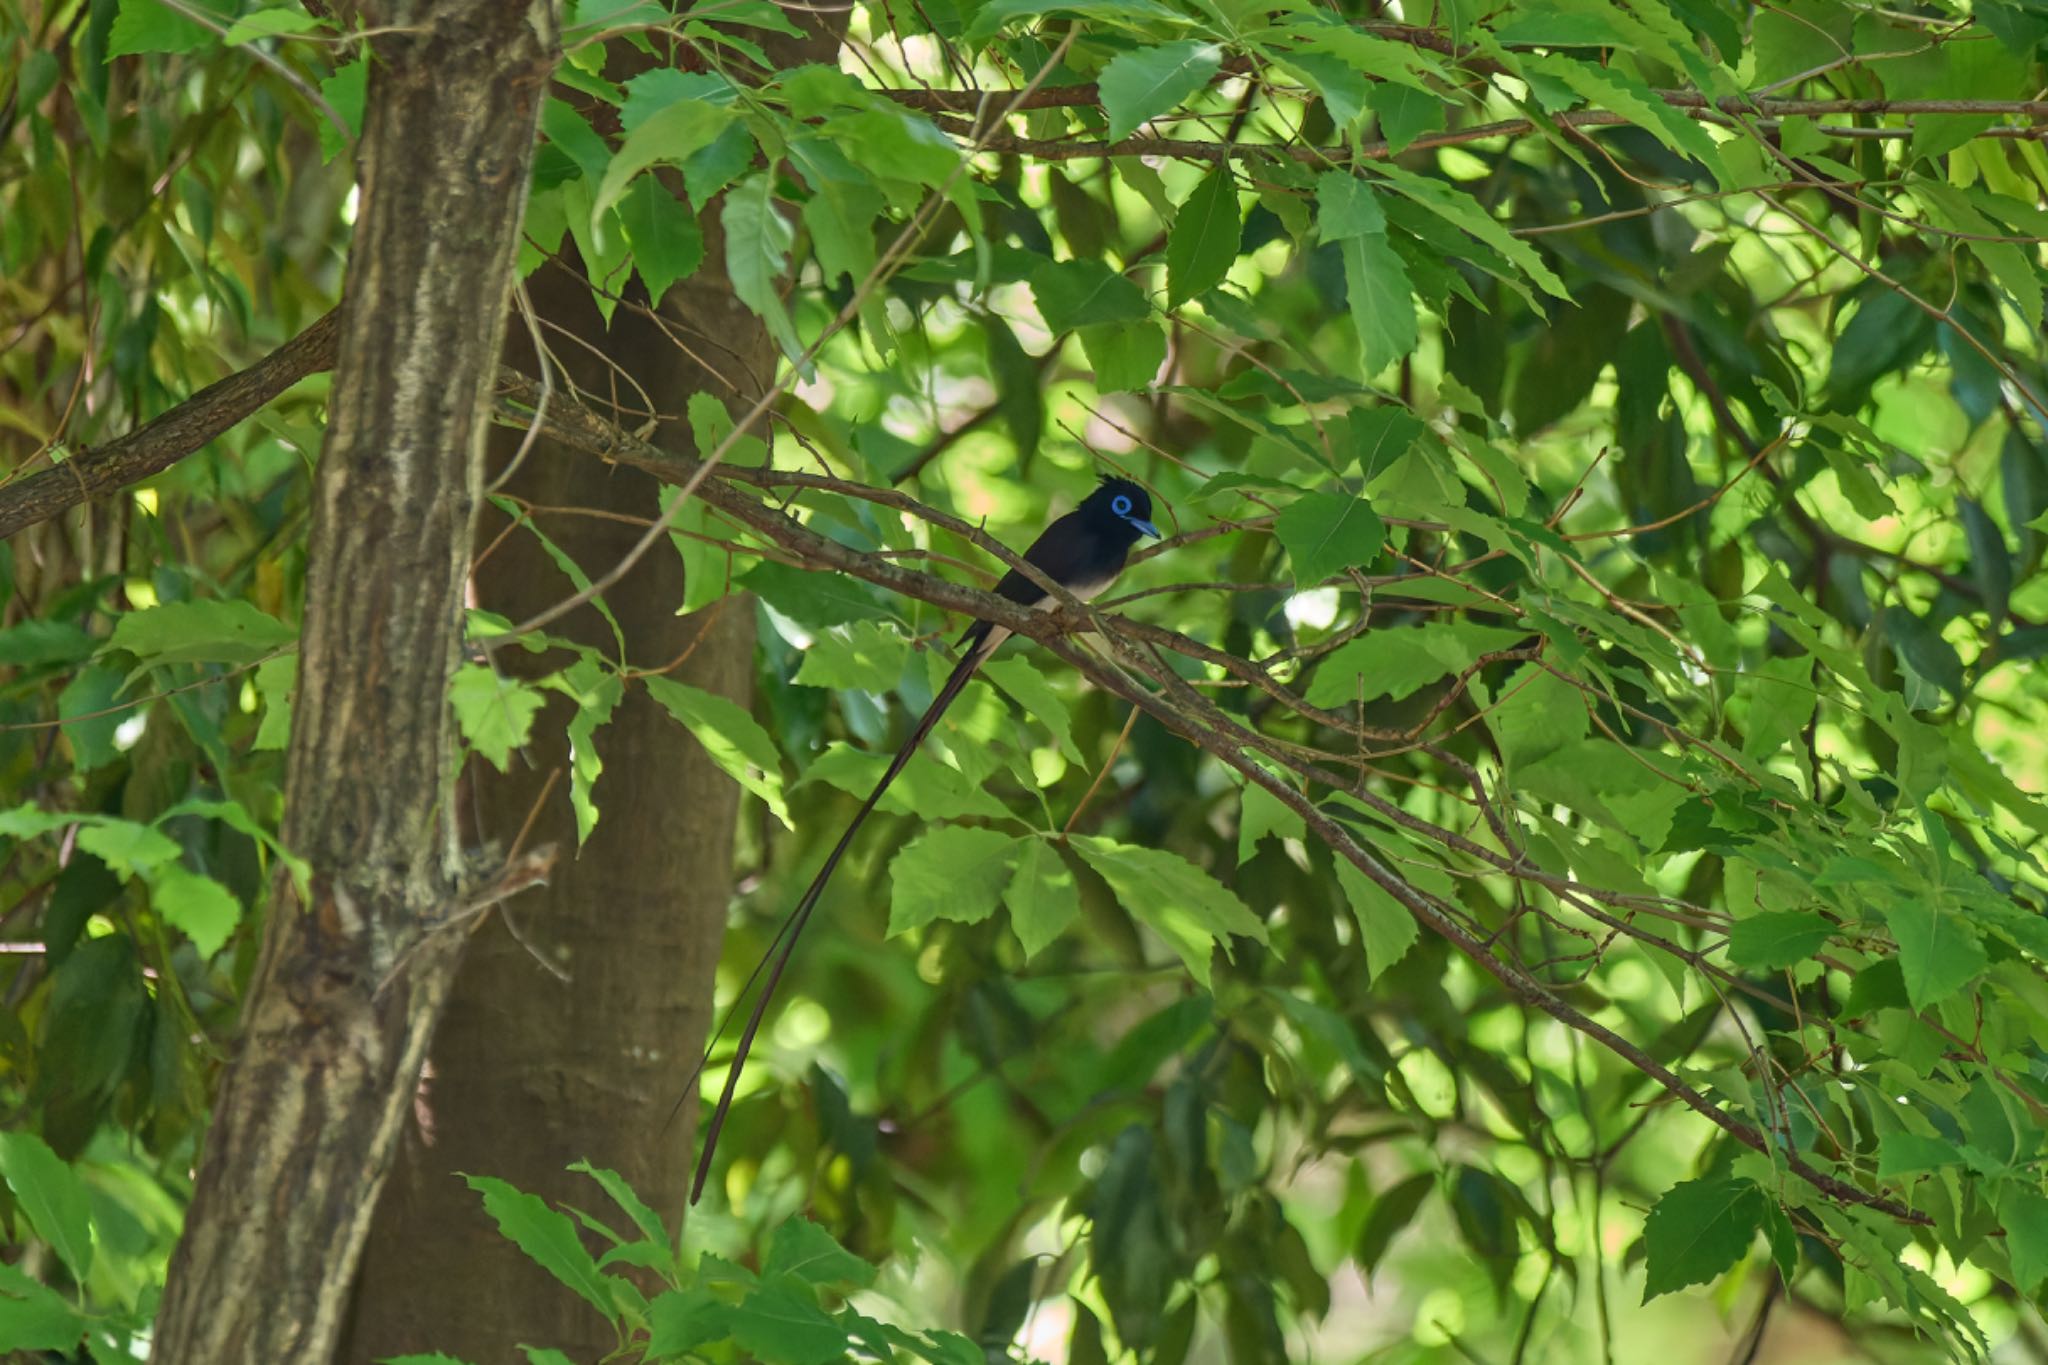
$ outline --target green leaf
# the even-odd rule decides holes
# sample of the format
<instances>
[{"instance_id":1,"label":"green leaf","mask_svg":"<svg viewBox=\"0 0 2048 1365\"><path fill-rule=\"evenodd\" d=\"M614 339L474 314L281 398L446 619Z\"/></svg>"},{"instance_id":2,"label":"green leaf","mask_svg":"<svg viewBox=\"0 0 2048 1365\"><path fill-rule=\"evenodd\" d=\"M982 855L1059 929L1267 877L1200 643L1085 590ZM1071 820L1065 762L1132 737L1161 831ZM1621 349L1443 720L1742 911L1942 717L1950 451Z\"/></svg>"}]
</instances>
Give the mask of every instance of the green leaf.
<instances>
[{"instance_id":1,"label":"green leaf","mask_svg":"<svg viewBox=\"0 0 2048 1365\"><path fill-rule=\"evenodd\" d=\"M1150 307L1138 286L1097 259L1062 262L1042 261L1033 268L1028 279L1041 316L1050 330L1060 334L1083 326L1139 322L1150 318Z\"/></svg>"},{"instance_id":2,"label":"green leaf","mask_svg":"<svg viewBox=\"0 0 2048 1365\"><path fill-rule=\"evenodd\" d=\"M608 722L622 696L624 685L620 677L585 657L553 679L550 684L573 700L576 710L565 728L571 751L570 796L577 824L579 846L588 838L601 815L594 801L594 786L605 765L594 741L595 731Z\"/></svg>"},{"instance_id":3,"label":"green leaf","mask_svg":"<svg viewBox=\"0 0 2048 1365\"><path fill-rule=\"evenodd\" d=\"M1559 299L1571 301L1572 293L1528 243L1512 235L1505 226L1491 215L1474 195L1389 162L1375 164L1374 173L1412 202L1497 251L1525 273L1541 289Z\"/></svg>"},{"instance_id":4,"label":"green leaf","mask_svg":"<svg viewBox=\"0 0 2048 1365\"><path fill-rule=\"evenodd\" d=\"M876 264L875 223L886 207L884 197L869 184L850 184L820 176L812 197L803 205L802 216L811 238L812 248L828 286L842 277L858 284Z\"/></svg>"},{"instance_id":5,"label":"green leaf","mask_svg":"<svg viewBox=\"0 0 2048 1365\"><path fill-rule=\"evenodd\" d=\"M92 1267L94 1248L86 1187L73 1168L60 1159L40 1137L26 1131L0 1133L0 1171L37 1235L50 1245L75 1279L82 1284Z\"/></svg>"},{"instance_id":6,"label":"green leaf","mask_svg":"<svg viewBox=\"0 0 2048 1365\"><path fill-rule=\"evenodd\" d=\"M1352 319L1363 346L1362 374L1369 378L1413 351L1420 338L1407 268L1382 234L1346 237L1337 244L1343 260Z\"/></svg>"},{"instance_id":7,"label":"green leaf","mask_svg":"<svg viewBox=\"0 0 2048 1365\"><path fill-rule=\"evenodd\" d=\"M1182 958L1189 971L1206 989L1210 984L1212 950L1220 943L1227 957L1232 954L1231 935L1243 935L1263 944L1268 941L1265 926L1238 897L1208 874L1177 855L1093 836L1075 836L1069 842L1109 885L1129 912L1159 932Z\"/></svg>"},{"instance_id":8,"label":"green leaf","mask_svg":"<svg viewBox=\"0 0 2048 1365\"><path fill-rule=\"evenodd\" d=\"M287 37L327 28L322 21L306 11L288 8L259 9L236 19L229 27L222 41L227 46L239 46L265 37Z\"/></svg>"},{"instance_id":9,"label":"green leaf","mask_svg":"<svg viewBox=\"0 0 2048 1365\"><path fill-rule=\"evenodd\" d=\"M1316 186L1319 238L1325 244L1357 237L1384 235L1387 227L1385 215L1369 183L1357 176L1344 171L1328 171L1317 177Z\"/></svg>"},{"instance_id":10,"label":"green leaf","mask_svg":"<svg viewBox=\"0 0 2048 1365\"><path fill-rule=\"evenodd\" d=\"M982 666L980 673L1017 703L1025 713L1048 729L1061 752L1074 764L1082 761L1081 752L1071 737L1071 718L1066 702L1041 671L1026 658L1011 656L990 661Z\"/></svg>"},{"instance_id":11,"label":"green leaf","mask_svg":"<svg viewBox=\"0 0 2048 1365\"><path fill-rule=\"evenodd\" d=\"M1644 1302L1688 1285L1707 1282L1733 1266L1748 1249L1764 1221L1765 1195L1751 1180L1705 1179L1676 1184L1661 1197L1645 1221L1646 1272Z\"/></svg>"},{"instance_id":12,"label":"green leaf","mask_svg":"<svg viewBox=\"0 0 2048 1365\"><path fill-rule=\"evenodd\" d=\"M687 415L692 438L699 458L708 459L723 446L722 463L751 466L766 464L766 446L756 432L759 428L734 436L736 424L724 402L713 394L701 390L691 394L687 406Z\"/></svg>"},{"instance_id":13,"label":"green leaf","mask_svg":"<svg viewBox=\"0 0 2048 1365\"><path fill-rule=\"evenodd\" d=\"M878 808L896 814L915 814L926 820L949 819L973 815L996 819L1009 818L1010 812L1001 801L962 772L921 751L914 755L881 799ZM872 791L891 760L889 755L861 751L836 741L806 767L801 783L822 781L862 799Z\"/></svg>"},{"instance_id":14,"label":"green leaf","mask_svg":"<svg viewBox=\"0 0 2048 1365\"><path fill-rule=\"evenodd\" d=\"M151 902L161 919L187 936L202 958L209 959L229 940L244 911L241 902L229 889L213 878L188 871L174 862L161 868L150 879Z\"/></svg>"},{"instance_id":15,"label":"green leaf","mask_svg":"<svg viewBox=\"0 0 2048 1365\"><path fill-rule=\"evenodd\" d=\"M1414 915L1387 891L1343 857L1338 855L1334 863L1338 881L1360 928L1369 972L1368 982L1377 982L1381 974L1403 958L1419 937L1420 929Z\"/></svg>"},{"instance_id":16,"label":"green leaf","mask_svg":"<svg viewBox=\"0 0 2048 1365\"><path fill-rule=\"evenodd\" d=\"M793 828L784 799L780 757L773 741L749 713L727 698L652 674L643 680L651 693L697 739L713 762L750 792L760 797L785 828Z\"/></svg>"},{"instance_id":17,"label":"green leaf","mask_svg":"<svg viewBox=\"0 0 2048 1365\"><path fill-rule=\"evenodd\" d=\"M53 1290L31 1278L13 1265L0 1261L0 1352L72 1352L85 1336L89 1322Z\"/></svg>"},{"instance_id":18,"label":"green leaf","mask_svg":"<svg viewBox=\"0 0 2048 1365\"><path fill-rule=\"evenodd\" d=\"M992 913L1010 875L1009 861L1016 838L999 830L944 824L907 845L890 864L891 907L887 934L892 936L915 929L940 918L975 924Z\"/></svg>"},{"instance_id":19,"label":"green leaf","mask_svg":"<svg viewBox=\"0 0 2048 1365\"><path fill-rule=\"evenodd\" d=\"M1306 841L1309 836L1302 816L1256 783L1248 782L1241 788L1238 839L1238 857L1240 865L1254 856L1258 843L1271 833Z\"/></svg>"},{"instance_id":20,"label":"green leaf","mask_svg":"<svg viewBox=\"0 0 2048 1365\"><path fill-rule=\"evenodd\" d=\"M255 670L254 685L264 708L252 746L259 751L282 751L288 745L291 720L291 693L295 686L299 659L296 651L267 659Z\"/></svg>"},{"instance_id":21,"label":"green leaf","mask_svg":"<svg viewBox=\"0 0 2048 1365\"><path fill-rule=\"evenodd\" d=\"M859 580L836 574L806 571L766 559L738 579L738 585L759 595L770 607L813 634L858 620L890 620L894 615L872 588Z\"/></svg>"},{"instance_id":22,"label":"green leaf","mask_svg":"<svg viewBox=\"0 0 2048 1365\"><path fill-rule=\"evenodd\" d=\"M31 619L0 631L0 666L33 667L48 664L70 664L86 659L101 643L83 628L66 621Z\"/></svg>"},{"instance_id":23,"label":"green leaf","mask_svg":"<svg viewBox=\"0 0 2048 1365\"><path fill-rule=\"evenodd\" d=\"M1484 654L1509 648L1527 638L1523 632L1458 622L1439 622L1415 628L1390 628L1371 631L1337 649L1323 660L1306 688L1306 699L1312 704L1325 707L1386 695L1397 702L1431 681L1462 671Z\"/></svg>"},{"instance_id":24,"label":"green leaf","mask_svg":"<svg viewBox=\"0 0 2048 1365\"><path fill-rule=\"evenodd\" d=\"M1443 99L1429 92L1390 82L1385 82L1372 86L1366 101L1378 117L1380 133L1393 153L1403 152L1424 134L1442 130L1446 125L1446 105Z\"/></svg>"},{"instance_id":25,"label":"green leaf","mask_svg":"<svg viewBox=\"0 0 2048 1365\"><path fill-rule=\"evenodd\" d=\"M120 756L114 738L123 721L143 710L139 705L120 709L118 699L125 675L119 670L96 665L80 669L62 691L58 700L58 713L63 722L62 731L71 748L74 764L83 773L106 765Z\"/></svg>"},{"instance_id":26,"label":"green leaf","mask_svg":"<svg viewBox=\"0 0 2048 1365\"><path fill-rule=\"evenodd\" d=\"M1732 965L1747 969L1776 970L1791 967L1812 958L1834 933L1834 925L1818 913L1808 911L1762 912L1735 920L1731 926L1728 939L1728 958Z\"/></svg>"},{"instance_id":27,"label":"green leaf","mask_svg":"<svg viewBox=\"0 0 2048 1365\"><path fill-rule=\"evenodd\" d=\"M1561 80L1596 106L1626 118L1676 153L1701 163L1725 189L1735 187L1718 147L1701 124L1671 106L1646 85L1619 68L1559 55L1536 59L1532 65L1546 75Z\"/></svg>"},{"instance_id":28,"label":"green leaf","mask_svg":"<svg viewBox=\"0 0 2048 1365\"><path fill-rule=\"evenodd\" d=\"M2010 1188L2000 1202L2000 1221L2006 1233L2006 1248L2012 1262L2014 1283L2023 1295L2032 1297L2048 1274L2048 1199L2035 1189Z\"/></svg>"},{"instance_id":29,"label":"green leaf","mask_svg":"<svg viewBox=\"0 0 2048 1365\"><path fill-rule=\"evenodd\" d=\"M1242 229L1234 171L1226 161L1209 173L1180 207L1169 233L1167 249L1168 306L1173 308L1223 282L1239 251Z\"/></svg>"},{"instance_id":30,"label":"green leaf","mask_svg":"<svg viewBox=\"0 0 2048 1365\"><path fill-rule=\"evenodd\" d=\"M854 1286L865 1288L873 1283L876 1273L874 1267L845 1249L822 1227L806 1218L793 1218L779 1224L772 1236L762 1275L767 1278L788 1273L812 1285Z\"/></svg>"},{"instance_id":31,"label":"green leaf","mask_svg":"<svg viewBox=\"0 0 2048 1365\"><path fill-rule=\"evenodd\" d=\"M331 162L336 156L349 149L361 133L367 91L368 57L359 57L339 67L319 84L320 93L348 129L346 137L325 116L317 120L315 129L321 147L323 162Z\"/></svg>"},{"instance_id":32,"label":"green leaf","mask_svg":"<svg viewBox=\"0 0 2048 1365\"><path fill-rule=\"evenodd\" d=\"M772 203L772 178L767 172L756 172L727 194L722 214L728 275L737 298L764 321L783 352L793 360L804 354L801 346L780 291L780 281L787 267L787 253L793 240L792 227Z\"/></svg>"},{"instance_id":33,"label":"green leaf","mask_svg":"<svg viewBox=\"0 0 2048 1365\"><path fill-rule=\"evenodd\" d=\"M700 1283L686 1290L666 1292L655 1298L649 1306L649 1338L646 1349L647 1358L665 1360L694 1352L698 1347L731 1336L733 1308Z\"/></svg>"},{"instance_id":34,"label":"green leaf","mask_svg":"<svg viewBox=\"0 0 2048 1365\"><path fill-rule=\"evenodd\" d=\"M1385 527L1366 499L1346 494L1313 492L1303 495L1275 518L1274 531L1289 556L1297 589L1305 590L1317 585L1346 568L1371 562L1379 553L1385 540Z\"/></svg>"},{"instance_id":35,"label":"green leaf","mask_svg":"<svg viewBox=\"0 0 2048 1365\"><path fill-rule=\"evenodd\" d=\"M1009 912L1011 925L1028 959L1061 935L1080 915L1079 891L1073 873L1050 842L1036 837L1019 840L1015 871L1003 893L1003 901Z\"/></svg>"},{"instance_id":36,"label":"green leaf","mask_svg":"<svg viewBox=\"0 0 2048 1365\"><path fill-rule=\"evenodd\" d=\"M1209 84L1220 68L1223 50L1216 44L1193 41L1182 41L1124 53L1104 68L1099 83L1102 104L1109 117L1109 136L1112 141L1126 138L1136 127L1178 106Z\"/></svg>"},{"instance_id":37,"label":"green leaf","mask_svg":"<svg viewBox=\"0 0 2048 1365\"><path fill-rule=\"evenodd\" d=\"M1102 392L1125 392L1144 389L1152 383L1166 358L1167 344L1164 328L1147 319L1138 323L1090 325L1079 329L1077 333L1092 368L1097 389Z\"/></svg>"},{"instance_id":38,"label":"green leaf","mask_svg":"<svg viewBox=\"0 0 2048 1365\"><path fill-rule=\"evenodd\" d=\"M82 826L76 840L79 846L94 854L123 876L148 873L151 869L176 859L181 851L178 844L151 826L109 817L101 817Z\"/></svg>"},{"instance_id":39,"label":"green leaf","mask_svg":"<svg viewBox=\"0 0 2048 1365\"><path fill-rule=\"evenodd\" d=\"M1353 1248L1353 1257L1370 1278L1395 1236L1412 1222L1423 1201L1435 1187L1435 1178L1428 1174L1418 1174L1407 1178L1383 1193L1374 1201Z\"/></svg>"},{"instance_id":40,"label":"green leaf","mask_svg":"<svg viewBox=\"0 0 2048 1365\"><path fill-rule=\"evenodd\" d=\"M1884 910L1884 916L1900 949L1899 960L1908 997L1915 1011L1946 999L1979 974L1988 962L1974 929L1959 914L1945 906L1934 889L1925 888L1912 898L1903 895Z\"/></svg>"},{"instance_id":41,"label":"green leaf","mask_svg":"<svg viewBox=\"0 0 2048 1365\"><path fill-rule=\"evenodd\" d=\"M1879 1143L1878 1176L1883 1179L1892 1179L1904 1174L1963 1164L1963 1155L1949 1141L1902 1130L1884 1133Z\"/></svg>"},{"instance_id":42,"label":"green leaf","mask_svg":"<svg viewBox=\"0 0 2048 1365\"><path fill-rule=\"evenodd\" d=\"M463 735L472 748L503 773L513 750L523 746L530 736L533 720L546 701L539 691L520 680L501 676L484 664L463 664L450 681L448 697Z\"/></svg>"},{"instance_id":43,"label":"green leaf","mask_svg":"<svg viewBox=\"0 0 2048 1365\"><path fill-rule=\"evenodd\" d=\"M636 180L618 205L618 216L633 254L634 265L649 294L650 305L657 308L671 285L694 274L705 255L705 243L695 215L649 175Z\"/></svg>"},{"instance_id":44,"label":"green leaf","mask_svg":"<svg viewBox=\"0 0 2048 1365\"><path fill-rule=\"evenodd\" d=\"M728 1316L732 1336L742 1349L757 1359L783 1365L826 1365L846 1354L849 1340L847 1331L819 1308L809 1287L796 1277L787 1274L765 1278Z\"/></svg>"},{"instance_id":45,"label":"green leaf","mask_svg":"<svg viewBox=\"0 0 2048 1365\"><path fill-rule=\"evenodd\" d=\"M243 600L172 602L120 616L105 649L130 651L146 666L191 662L250 663L296 641L296 630Z\"/></svg>"},{"instance_id":46,"label":"green leaf","mask_svg":"<svg viewBox=\"0 0 2048 1365\"><path fill-rule=\"evenodd\" d=\"M617 1318L612 1280L597 1269L595 1262L583 1245L573 1221L537 1196L521 1191L499 1179L464 1174L464 1181L483 1197L484 1210L494 1219L501 1233L519 1247L521 1251L600 1312L609 1322Z\"/></svg>"},{"instance_id":47,"label":"green leaf","mask_svg":"<svg viewBox=\"0 0 2048 1365\"><path fill-rule=\"evenodd\" d=\"M803 686L882 693L892 689L901 681L910 653L910 641L891 625L871 620L857 620L827 628L813 638L792 681Z\"/></svg>"},{"instance_id":48,"label":"green leaf","mask_svg":"<svg viewBox=\"0 0 2048 1365\"><path fill-rule=\"evenodd\" d=\"M628 133L604 169L592 201L592 223L624 197L629 181L653 164L681 165L691 156L708 145L738 116L735 108L728 104L716 104L700 99L681 99L652 113ZM670 213L690 216L663 191L661 198L670 201Z\"/></svg>"},{"instance_id":49,"label":"green leaf","mask_svg":"<svg viewBox=\"0 0 2048 1365\"><path fill-rule=\"evenodd\" d=\"M188 18L157 0L121 0L120 8L106 37L106 56L110 58L147 53L182 53L218 44L221 40L220 30L228 26L238 5L229 0L188 0L188 7L212 18L220 29L212 28Z\"/></svg>"}]
</instances>

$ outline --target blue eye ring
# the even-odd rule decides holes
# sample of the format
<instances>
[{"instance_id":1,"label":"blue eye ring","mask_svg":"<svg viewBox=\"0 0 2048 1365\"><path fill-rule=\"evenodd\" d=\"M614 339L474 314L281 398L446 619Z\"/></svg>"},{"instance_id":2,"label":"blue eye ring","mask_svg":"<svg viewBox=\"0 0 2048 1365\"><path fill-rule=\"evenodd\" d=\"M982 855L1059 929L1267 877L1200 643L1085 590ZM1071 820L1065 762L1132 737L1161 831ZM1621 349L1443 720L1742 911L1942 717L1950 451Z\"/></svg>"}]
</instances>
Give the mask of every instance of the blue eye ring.
<instances>
[{"instance_id":1,"label":"blue eye ring","mask_svg":"<svg viewBox=\"0 0 2048 1365\"><path fill-rule=\"evenodd\" d=\"M1132 511L1132 501L1127 495L1117 494L1111 503L1112 510L1117 516L1128 517Z\"/></svg>"}]
</instances>

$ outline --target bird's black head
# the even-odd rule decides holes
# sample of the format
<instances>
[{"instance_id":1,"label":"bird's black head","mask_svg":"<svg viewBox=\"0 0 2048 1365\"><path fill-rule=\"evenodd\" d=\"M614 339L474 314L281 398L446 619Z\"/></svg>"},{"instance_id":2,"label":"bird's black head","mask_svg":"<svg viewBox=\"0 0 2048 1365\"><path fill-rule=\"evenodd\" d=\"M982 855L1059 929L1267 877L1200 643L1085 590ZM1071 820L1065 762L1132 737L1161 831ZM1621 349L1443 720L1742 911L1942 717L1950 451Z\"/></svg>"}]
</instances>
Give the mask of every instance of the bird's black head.
<instances>
[{"instance_id":1,"label":"bird's black head","mask_svg":"<svg viewBox=\"0 0 2048 1365\"><path fill-rule=\"evenodd\" d=\"M1146 491L1139 485L1124 479L1105 476L1098 487L1076 509L1101 533L1116 538L1127 544L1134 543L1139 536L1158 538L1161 534L1151 521L1151 500Z\"/></svg>"}]
</instances>

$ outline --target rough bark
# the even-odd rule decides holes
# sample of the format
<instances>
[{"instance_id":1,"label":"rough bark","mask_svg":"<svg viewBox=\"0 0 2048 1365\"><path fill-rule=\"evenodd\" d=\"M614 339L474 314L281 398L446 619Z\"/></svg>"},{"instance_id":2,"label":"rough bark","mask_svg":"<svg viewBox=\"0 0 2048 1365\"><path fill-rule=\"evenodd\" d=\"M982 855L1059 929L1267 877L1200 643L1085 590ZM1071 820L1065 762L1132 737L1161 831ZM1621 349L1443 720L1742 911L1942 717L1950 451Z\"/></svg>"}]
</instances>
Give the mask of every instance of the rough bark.
<instances>
[{"instance_id":1,"label":"rough bark","mask_svg":"<svg viewBox=\"0 0 2048 1365\"><path fill-rule=\"evenodd\" d=\"M378 37L361 150L361 209L351 249L328 438L316 479L298 688L288 761L284 838L313 868L309 901L279 878L235 1056L225 1074L158 1322L153 1359L168 1362L320 1362L332 1353L343 1318L349 1281L449 981L460 934L434 930L460 893L459 845L448 811L450 754L444 691L456 658L480 484L486 391L497 361L517 230L529 177L538 105L559 50L551 0L424 0L363 8Z\"/></svg>"},{"instance_id":2,"label":"rough bark","mask_svg":"<svg viewBox=\"0 0 2048 1365\"><path fill-rule=\"evenodd\" d=\"M557 698L537 719L527 762L506 774L473 769L474 809L484 837L508 842L541 802L529 842L552 841L566 851L547 887L509 907L522 939L571 974L566 984L546 972L503 924L491 924L472 941L431 1052L430 1070L372 1227L344 1357L353 1363L428 1348L473 1361L515 1360L522 1342L596 1360L615 1345L607 1324L502 1238L458 1173L490 1173L555 1201L603 1209L594 1185L564 1168L578 1158L622 1172L658 1212L679 1223L685 1204L698 1106L689 1102L668 1122L703 1048L730 894L738 789L641 687L633 686L595 742L605 767L593 794L602 818L579 853L567 794L566 703ZM579 272L550 263L527 283L554 360L593 403L609 394L638 413L643 390L664 420L657 439L677 450L693 448L684 415L693 393L710 392L736 415L770 382L776 357L764 327L731 293L715 211L700 215L707 239L706 265L667 295L660 323L623 305L606 328ZM746 702L752 666L754 605L739 597L677 619L684 581L680 559L663 546L607 594L636 667L661 667L689 652L670 677ZM504 491L545 508L578 508L644 518L656 514L658 482L638 471L610 468L542 439ZM479 603L519 621L574 591L532 536L516 532L498 545L476 574ZM594 577L619 559L642 528L594 517L536 511L539 527ZM788 16L815 35L803 45L769 34L779 64L830 60L846 16L791 7ZM548 629L613 651L610 627L588 607ZM525 374L540 374L525 327L515 319L506 360ZM504 663L539 674L562 666L562 656L522 656ZM485 509L486 541L504 526L501 514ZM520 432L500 436L495 459L508 458Z\"/></svg>"},{"instance_id":3,"label":"rough bark","mask_svg":"<svg viewBox=\"0 0 2048 1365\"><path fill-rule=\"evenodd\" d=\"M620 1171L665 1217L680 1218L686 1190L696 1106L667 1119L686 1089L708 1025L712 981L729 898L738 789L640 686L632 686L594 742L605 767L593 791L601 819L580 851L567 791L566 699L556 697L535 721L534 740L508 774L472 767L472 805L484 839L508 844L541 802L529 842L554 842L565 851L548 885L507 908L519 933L491 923L473 939L431 1053L431 1064L373 1226L344 1358L359 1363L430 1348L467 1360L516 1360L520 1343L560 1348L576 1359L597 1359L615 1344L610 1324L505 1241L458 1173L488 1173L554 1200L599 1210L607 1204L591 1182L564 1169L579 1158ZM682 562L664 545L607 595L636 667L659 667L690 651L674 678L745 701L751 672L753 604L736 598L681 619ZM734 403L728 382L704 374L646 319L622 309L607 332L579 275L551 264L528 281L536 313L598 349L557 339L553 352L586 393L635 392L599 359L612 356L665 412L683 412L690 393L705 387ZM544 507L607 510L642 518L656 514L658 484L638 471L613 470L540 441L504 491ZM519 620L575 591L531 535L517 532L499 543L476 576L479 604ZM679 310L744 353L744 374L764 375L772 362L764 329L721 287L694 292ZM616 561L640 534L638 525L540 511L539 527L592 575ZM549 629L612 653L611 628L588 608ZM532 674L553 671L568 659L505 652L503 666ZM511 333L510 364L535 373L523 329ZM570 974L564 983L533 960L535 951ZM689 445L682 422L667 422L664 438ZM485 512L486 542L505 520L494 510ZM521 433L504 432L496 443L503 460Z\"/></svg>"}]
</instances>

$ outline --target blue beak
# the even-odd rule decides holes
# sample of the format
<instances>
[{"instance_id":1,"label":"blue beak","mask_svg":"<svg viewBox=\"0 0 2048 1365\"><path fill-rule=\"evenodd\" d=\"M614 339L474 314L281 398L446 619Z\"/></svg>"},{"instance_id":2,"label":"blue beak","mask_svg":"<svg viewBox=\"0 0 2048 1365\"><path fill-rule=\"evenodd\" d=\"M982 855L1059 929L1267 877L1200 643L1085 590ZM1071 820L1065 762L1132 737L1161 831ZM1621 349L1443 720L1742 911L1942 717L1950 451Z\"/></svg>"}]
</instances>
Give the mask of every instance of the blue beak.
<instances>
[{"instance_id":1,"label":"blue beak","mask_svg":"<svg viewBox=\"0 0 2048 1365\"><path fill-rule=\"evenodd\" d=\"M1161 538L1161 534L1153 523L1149 521L1127 517L1127 522L1146 536L1153 538Z\"/></svg>"}]
</instances>

